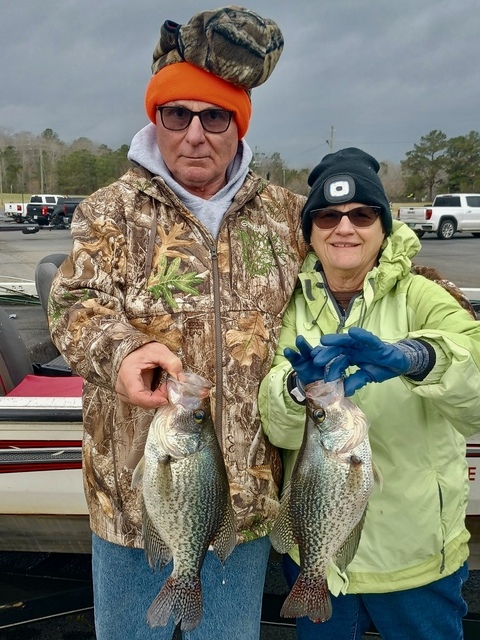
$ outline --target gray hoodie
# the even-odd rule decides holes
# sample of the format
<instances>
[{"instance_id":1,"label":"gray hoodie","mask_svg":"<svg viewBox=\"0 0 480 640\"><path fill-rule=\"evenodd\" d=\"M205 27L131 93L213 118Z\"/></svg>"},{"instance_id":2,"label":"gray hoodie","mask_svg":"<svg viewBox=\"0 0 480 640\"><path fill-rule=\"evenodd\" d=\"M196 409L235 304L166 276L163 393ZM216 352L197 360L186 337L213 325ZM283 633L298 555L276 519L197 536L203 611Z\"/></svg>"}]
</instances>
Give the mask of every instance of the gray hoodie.
<instances>
[{"instance_id":1,"label":"gray hoodie","mask_svg":"<svg viewBox=\"0 0 480 640\"><path fill-rule=\"evenodd\" d=\"M245 140L240 140L237 153L227 170L227 184L208 200L195 196L188 192L175 180L165 164L158 148L156 134L156 127L153 123L149 123L135 135L132 141L128 155L129 160L136 164L142 166L155 175L160 176L168 186L191 212L205 225L215 239L217 237L222 218L228 209L235 195L244 181L249 169L249 165L253 156L252 152Z\"/></svg>"}]
</instances>

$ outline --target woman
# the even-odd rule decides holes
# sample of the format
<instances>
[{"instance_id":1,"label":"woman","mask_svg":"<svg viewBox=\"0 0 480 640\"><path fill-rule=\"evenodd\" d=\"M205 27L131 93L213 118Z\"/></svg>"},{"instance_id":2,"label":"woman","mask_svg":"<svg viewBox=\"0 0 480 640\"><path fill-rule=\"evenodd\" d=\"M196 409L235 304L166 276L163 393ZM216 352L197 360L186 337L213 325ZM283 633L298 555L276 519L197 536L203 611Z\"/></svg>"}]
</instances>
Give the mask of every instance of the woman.
<instances>
[{"instance_id":1,"label":"woman","mask_svg":"<svg viewBox=\"0 0 480 640\"><path fill-rule=\"evenodd\" d=\"M305 617L297 620L298 639L360 639L373 622L383 639L456 640L462 637L462 617L467 611L460 591L467 576L468 534L464 524L468 490L464 438L480 430L480 326L442 286L412 272L411 260L421 246L414 233L400 222L392 221L388 200L377 174L379 166L375 158L353 147L327 155L308 177L311 190L302 213L302 231L311 248L299 277L300 283L287 309L273 368L261 384L259 403L265 432L271 443L284 450L284 483L288 483L303 435L305 411L301 403L302 387L318 379L332 380L343 375L345 392L368 416L373 460L383 479L382 487L376 486L370 499L358 552L343 574L331 563L327 576L333 602L333 614L329 621L315 624ZM295 547L285 559L286 577L291 587L299 573L299 551Z\"/></svg>"}]
</instances>

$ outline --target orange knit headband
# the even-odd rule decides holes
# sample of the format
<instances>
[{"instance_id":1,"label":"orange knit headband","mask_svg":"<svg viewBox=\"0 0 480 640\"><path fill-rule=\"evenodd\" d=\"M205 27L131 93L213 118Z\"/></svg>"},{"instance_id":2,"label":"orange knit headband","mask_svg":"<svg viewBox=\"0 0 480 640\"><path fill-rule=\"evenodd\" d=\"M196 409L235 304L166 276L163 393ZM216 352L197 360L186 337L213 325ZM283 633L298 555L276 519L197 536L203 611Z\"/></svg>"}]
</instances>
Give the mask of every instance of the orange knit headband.
<instances>
[{"instance_id":1,"label":"orange knit headband","mask_svg":"<svg viewBox=\"0 0 480 640\"><path fill-rule=\"evenodd\" d=\"M207 102L233 112L238 129L238 138L242 139L247 132L251 115L251 103L250 98L246 91L228 82L213 74L186 62L180 62L171 64L159 70L151 79L146 89L145 106L149 119L156 125L156 108L168 102L176 100L195 100Z\"/></svg>"}]
</instances>

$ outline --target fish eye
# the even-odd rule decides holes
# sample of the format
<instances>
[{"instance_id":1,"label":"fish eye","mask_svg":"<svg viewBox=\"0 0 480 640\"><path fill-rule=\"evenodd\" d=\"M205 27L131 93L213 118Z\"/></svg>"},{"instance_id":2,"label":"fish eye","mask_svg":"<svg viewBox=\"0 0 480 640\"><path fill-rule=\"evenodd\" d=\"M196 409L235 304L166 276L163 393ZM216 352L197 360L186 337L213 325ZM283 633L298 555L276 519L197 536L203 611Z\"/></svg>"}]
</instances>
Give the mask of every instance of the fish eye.
<instances>
[{"instance_id":1,"label":"fish eye","mask_svg":"<svg viewBox=\"0 0 480 640\"><path fill-rule=\"evenodd\" d=\"M193 418L196 423L201 423L204 421L206 416L206 412L202 410L196 410L193 414Z\"/></svg>"},{"instance_id":2,"label":"fish eye","mask_svg":"<svg viewBox=\"0 0 480 640\"><path fill-rule=\"evenodd\" d=\"M323 408L318 408L313 411L312 416L314 421L318 423L322 423L325 420L326 414Z\"/></svg>"}]
</instances>

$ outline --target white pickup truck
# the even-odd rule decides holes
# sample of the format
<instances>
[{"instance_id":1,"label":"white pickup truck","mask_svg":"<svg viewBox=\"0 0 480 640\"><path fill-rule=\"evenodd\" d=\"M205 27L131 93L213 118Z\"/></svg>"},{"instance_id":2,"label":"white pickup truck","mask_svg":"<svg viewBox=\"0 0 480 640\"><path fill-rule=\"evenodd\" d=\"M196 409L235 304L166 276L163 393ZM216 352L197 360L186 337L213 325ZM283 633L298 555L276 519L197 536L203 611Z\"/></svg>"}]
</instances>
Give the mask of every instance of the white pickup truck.
<instances>
[{"instance_id":1,"label":"white pickup truck","mask_svg":"<svg viewBox=\"0 0 480 640\"><path fill-rule=\"evenodd\" d=\"M476 237L480 237L480 194L470 193L458 193L454 194L441 194L436 196L431 206L425 207L403 207L398 210L397 218L405 223L421 237L426 233L434 233L443 240L452 238L455 233L470 233Z\"/></svg>"},{"instance_id":2,"label":"white pickup truck","mask_svg":"<svg viewBox=\"0 0 480 640\"><path fill-rule=\"evenodd\" d=\"M42 225L48 224L51 213L61 195L42 194L40 195L32 195L27 202L13 202L5 203L5 214L13 219L16 223L33 222Z\"/></svg>"},{"instance_id":3,"label":"white pickup truck","mask_svg":"<svg viewBox=\"0 0 480 640\"><path fill-rule=\"evenodd\" d=\"M27 202L7 202L4 206L4 211L5 215L11 217L15 219L20 218L26 216L26 212Z\"/></svg>"}]
</instances>

